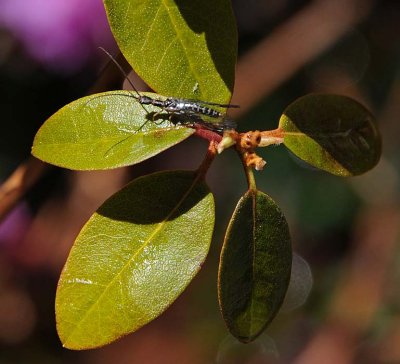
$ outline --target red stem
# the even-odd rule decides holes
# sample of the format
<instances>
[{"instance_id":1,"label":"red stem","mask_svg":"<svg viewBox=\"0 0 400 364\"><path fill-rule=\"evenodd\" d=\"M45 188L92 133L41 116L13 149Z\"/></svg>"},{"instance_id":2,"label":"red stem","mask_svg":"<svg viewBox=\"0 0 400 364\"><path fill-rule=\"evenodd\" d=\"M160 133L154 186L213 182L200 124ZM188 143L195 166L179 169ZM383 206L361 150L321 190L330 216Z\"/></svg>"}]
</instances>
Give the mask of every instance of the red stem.
<instances>
[{"instance_id":1,"label":"red stem","mask_svg":"<svg viewBox=\"0 0 400 364\"><path fill-rule=\"evenodd\" d=\"M205 176L210 166L214 159L217 154L217 143L214 141L210 141L208 148L207 153L203 161L199 167L197 171L199 178L204 179Z\"/></svg>"},{"instance_id":2,"label":"red stem","mask_svg":"<svg viewBox=\"0 0 400 364\"><path fill-rule=\"evenodd\" d=\"M222 136L215 132L207 129L204 129L203 127L195 125L195 131L196 129L195 135L199 137L207 140L211 142L215 142L218 143L222 140Z\"/></svg>"}]
</instances>

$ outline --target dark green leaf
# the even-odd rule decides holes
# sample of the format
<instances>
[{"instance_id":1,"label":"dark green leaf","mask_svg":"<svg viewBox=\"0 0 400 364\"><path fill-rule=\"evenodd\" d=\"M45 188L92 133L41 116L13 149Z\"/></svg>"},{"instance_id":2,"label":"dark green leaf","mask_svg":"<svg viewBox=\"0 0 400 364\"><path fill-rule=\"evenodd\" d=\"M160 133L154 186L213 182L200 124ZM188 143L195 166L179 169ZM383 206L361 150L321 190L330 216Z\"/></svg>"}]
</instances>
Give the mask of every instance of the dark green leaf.
<instances>
[{"instance_id":1,"label":"dark green leaf","mask_svg":"<svg viewBox=\"0 0 400 364\"><path fill-rule=\"evenodd\" d=\"M283 301L290 279L292 253L289 233L286 221L282 213L270 197L260 191L250 190L240 199L231 220L226 235L222 251L219 272L219 298L222 314L230 332L239 340L243 342L250 342L259 335L276 315Z\"/></svg>"},{"instance_id":2,"label":"dark green leaf","mask_svg":"<svg viewBox=\"0 0 400 364\"><path fill-rule=\"evenodd\" d=\"M154 174L136 179L104 203L80 232L61 275L56 296L56 315L58 332L64 346L73 349L86 349L101 346L138 329L162 313L180 294L199 270L207 254L212 236L214 221L214 202L213 197L205 183L199 180L195 173L190 172L174 171Z\"/></svg>"},{"instance_id":3,"label":"dark green leaf","mask_svg":"<svg viewBox=\"0 0 400 364\"><path fill-rule=\"evenodd\" d=\"M135 164L153 156L180 142L192 134L194 130L189 128L175 125L164 118L152 122L151 115L147 113L129 91L112 91L81 98L65 106L47 120L40 129L35 138L32 149L32 154L43 161L66 168L80 170L108 169ZM145 106L149 113L160 111L160 109L147 105Z\"/></svg>"},{"instance_id":4,"label":"dark green leaf","mask_svg":"<svg viewBox=\"0 0 400 364\"><path fill-rule=\"evenodd\" d=\"M112 31L123 54L135 70L152 88L161 94L177 97L190 98L222 103L229 101L233 90L237 48L237 35L234 17L229 0L204 0L200 1L172 0L166 1L162 0L144 1L140 0L104 0L107 14Z\"/></svg>"},{"instance_id":5,"label":"dark green leaf","mask_svg":"<svg viewBox=\"0 0 400 364\"><path fill-rule=\"evenodd\" d=\"M366 108L354 100L345 96L318 94L313 94L302 97L291 104L285 111L281 118L279 127L284 131L284 143L292 152L305 161L316 167L336 175L345 176L358 175L367 171L376 165L379 160L381 152L381 139L374 118Z\"/></svg>"}]
</instances>

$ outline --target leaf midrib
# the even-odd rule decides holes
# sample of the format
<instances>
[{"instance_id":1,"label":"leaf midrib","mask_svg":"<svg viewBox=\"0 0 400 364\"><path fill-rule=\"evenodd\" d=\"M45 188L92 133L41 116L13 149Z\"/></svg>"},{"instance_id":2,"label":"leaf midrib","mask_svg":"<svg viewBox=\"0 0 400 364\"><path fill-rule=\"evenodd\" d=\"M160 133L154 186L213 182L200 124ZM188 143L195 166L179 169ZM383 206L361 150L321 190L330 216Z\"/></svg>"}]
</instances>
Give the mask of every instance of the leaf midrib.
<instances>
[{"instance_id":1,"label":"leaf midrib","mask_svg":"<svg viewBox=\"0 0 400 364\"><path fill-rule=\"evenodd\" d=\"M75 327L66 338L64 342L63 341L63 346L67 346L69 340L79 329L82 324L102 299L106 293L113 285L120 276L130 264L139 253L147 246L156 235L165 225L169 219L179 208L196 185L201 177L201 175L197 174L192 183L182 197L171 211L164 220L160 222L154 231L149 237L142 245L125 264L115 276L111 280L108 285L104 285L104 289L95 302L93 302L84 315L75 326Z\"/></svg>"},{"instance_id":2,"label":"leaf midrib","mask_svg":"<svg viewBox=\"0 0 400 364\"><path fill-rule=\"evenodd\" d=\"M170 10L167 5L165 0L161 0L162 5L164 6L169 17L172 25L176 34L176 37L179 41L188 62L189 68L191 72L197 81L201 81L201 77L196 73L194 68L192 64L192 59L189 55L187 48L188 50L188 48L184 43L182 39L181 33L179 32L179 28L175 25L174 19ZM203 95L201 90L200 89L200 94L203 98L207 99L207 95Z\"/></svg>"},{"instance_id":3,"label":"leaf midrib","mask_svg":"<svg viewBox=\"0 0 400 364\"><path fill-rule=\"evenodd\" d=\"M75 142L50 143L41 143L37 145L34 145L33 149L41 147L54 146L67 145L65 146L71 145L76 146L80 145L84 145L97 144L123 140L122 138L135 135L134 132L131 134L127 132L126 134L118 136L107 138L97 138L93 140L82 141L79 138L79 141ZM161 132L181 129L188 128L184 127L180 128L176 126L165 128L160 128L145 134L136 134L139 136L144 137L148 136L152 136L152 134L156 134Z\"/></svg>"},{"instance_id":4,"label":"leaf midrib","mask_svg":"<svg viewBox=\"0 0 400 364\"><path fill-rule=\"evenodd\" d=\"M257 192L253 190L252 195L252 213L253 217L252 232L253 241L252 250L253 255L252 258L252 278L251 283L252 281L251 293L250 316L249 334L252 336L253 334L253 328L252 326L254 313L254 299L255 275L255 270L256 248L256 231L257 209L256 211L257 203Z\"/></svg>"}]
</instances>

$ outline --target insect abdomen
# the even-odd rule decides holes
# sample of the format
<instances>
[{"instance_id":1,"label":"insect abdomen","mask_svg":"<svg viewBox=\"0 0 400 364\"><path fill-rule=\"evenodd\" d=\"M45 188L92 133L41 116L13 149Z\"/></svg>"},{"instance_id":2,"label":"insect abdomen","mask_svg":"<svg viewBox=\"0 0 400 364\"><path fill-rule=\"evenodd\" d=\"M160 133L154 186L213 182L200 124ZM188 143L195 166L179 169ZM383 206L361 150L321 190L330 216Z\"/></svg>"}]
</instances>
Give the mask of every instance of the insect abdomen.
<instances>
[{"instance_id":1,"label":"insect abdomen","mask_svg":"<svg viewBox=\"0 0 400 364\"><path fill-rule=\"evenodd\" d=\"M188 102L184 102L179 105L182 111L186 110L201 115L203 115L215 118L221 117L223 114L215 110L197 103Z\"/></svg>"}]
</instances>

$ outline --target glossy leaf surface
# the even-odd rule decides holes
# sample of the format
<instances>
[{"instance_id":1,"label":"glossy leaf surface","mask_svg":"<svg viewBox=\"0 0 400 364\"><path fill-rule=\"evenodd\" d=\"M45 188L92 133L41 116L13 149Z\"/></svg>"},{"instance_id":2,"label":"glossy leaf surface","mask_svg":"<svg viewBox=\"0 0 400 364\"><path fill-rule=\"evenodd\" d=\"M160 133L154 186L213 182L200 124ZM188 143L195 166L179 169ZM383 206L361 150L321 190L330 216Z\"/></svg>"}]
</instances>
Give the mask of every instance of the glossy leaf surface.
<instances>
[{"instance_id":1,"label":"glossy leaf surface","mask_svg":"<svg viewBox=\"0 0 400 364\"><path fill-rule=\"evenodd\" d=\"M237 32L230 0L209 0L195 1L173 0L104 0L107 14L112 31L123 54L134 69L151 88L161 94L169 96L197 99L214 102L225 103L229 101L233 90L235 68L237 53Z\"/></svg>"},{"instance_id":2,"label":"glossy leaf surface","mask_svg":"<svg viewBox=\"0 0 400 364\"><path fill-rule=\"evenodd\" d=\"M359 175L367 171L376 165L379 160L381 152L381 139L374 118L366 108L354 100L344 96L320 94L312 94L300 98L291 104L285 111L281 118L279 126L284 132L284 143L292 152L305 161L314 166L336 175L343 176Z\"/></svg>"},{"instance_id":3,"label":"glossy leaf surface","mask_svg":"<svg viewBox=\"0 0 400 364\"><path fill-rule=\"evenodd\" d=\"M129 91L112 91L81 98L65 106L49 118L42 126L36 135L32 149L32 154L43 161L66 168L80 170L108 169L135 164L153 156L189 137L195 130L185 127L175 125L165 118L152 121L150 114L161 110L146 104L147 113Z\"/></svg>"},{"instance_id":4,"label":"glossy leaf surface","mask_svg":"<svg viewBox=\"0 0 400 364\"><path fill-rule=\"evenodd\" d=\"M207 254L212 235L214 223L214 199L204 182L198 180L193 172L174 171L154 174L136 179L105 202L83 228L75 242L60 278L56 299L56 315L58 332L64 346L73 349L85 349L98 347L136 330L162 313L180 294L199 270Z\"/></svg>"},{"instance_id":5,"label":"glossy leaf surface","mask_svg":"<svg viewBox=\"0 0 400 364\"><path fill-rule=\"evenodd\" d=\"M251 341L261 334L277 313L283 301L290 279L292 253L289 232L287 223L282 213L272 199L261 191L249 190L239 201L228 227L221 255L218 286L220 306L222 314L229 330L237 339L243 342Z\"/></svg>"}]
</instances>

